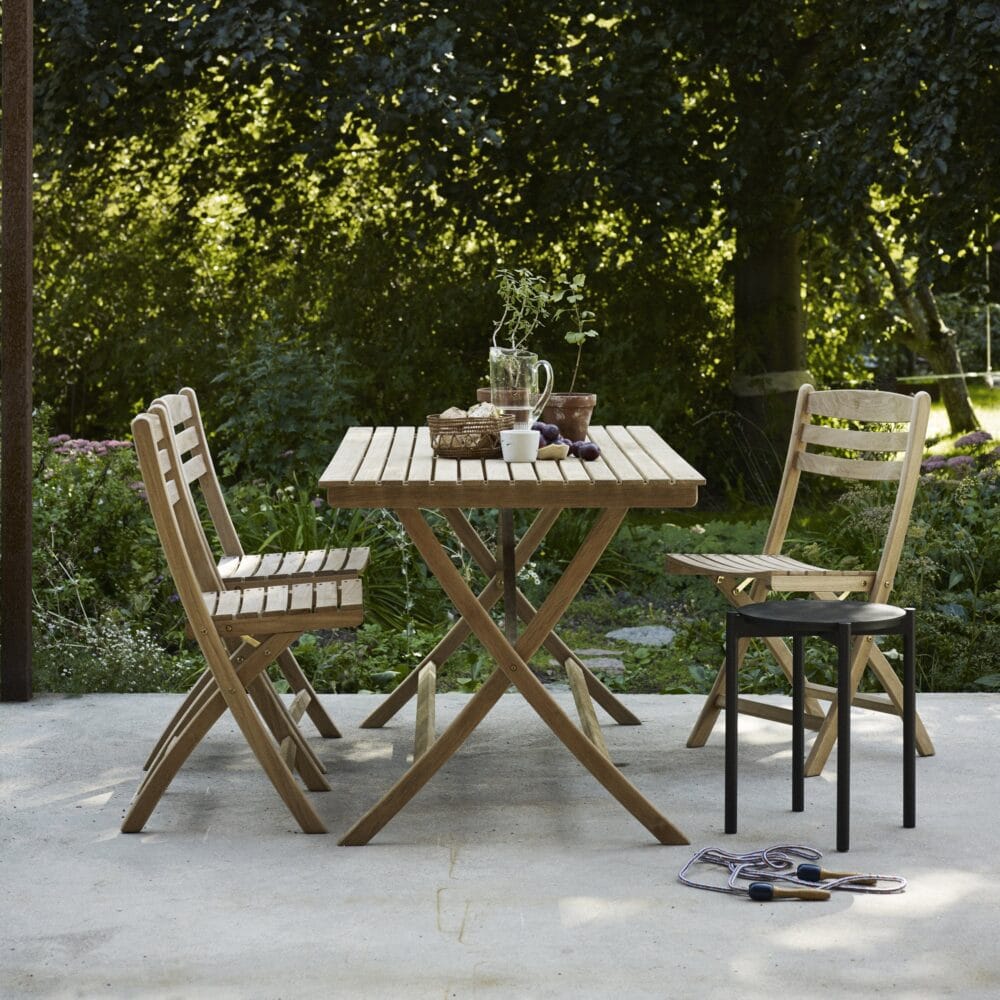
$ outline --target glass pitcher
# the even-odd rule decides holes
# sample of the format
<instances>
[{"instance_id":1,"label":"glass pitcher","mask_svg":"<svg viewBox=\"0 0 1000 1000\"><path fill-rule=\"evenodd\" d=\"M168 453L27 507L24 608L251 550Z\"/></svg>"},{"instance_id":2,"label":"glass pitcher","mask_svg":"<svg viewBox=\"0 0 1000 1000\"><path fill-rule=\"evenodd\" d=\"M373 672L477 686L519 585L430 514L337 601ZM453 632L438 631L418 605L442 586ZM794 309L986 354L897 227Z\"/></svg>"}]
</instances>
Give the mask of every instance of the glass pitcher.
<instances>
[{"instance_id":1,"label":"glass pitcher","mask_svg":"<svg viewBox=\"0 0 1000 1000\"><path fill-rule=\"evenodd\" d=\"M515 428L527 428L538 419L550 396L553 384L553 369L548 361L539 359L537 355L523 350L493 346L490 350L489 361L491 402L503 412L513 414ZM544 372L544 385L539 390L539 371Z\"/></svg>"}]
</instances>

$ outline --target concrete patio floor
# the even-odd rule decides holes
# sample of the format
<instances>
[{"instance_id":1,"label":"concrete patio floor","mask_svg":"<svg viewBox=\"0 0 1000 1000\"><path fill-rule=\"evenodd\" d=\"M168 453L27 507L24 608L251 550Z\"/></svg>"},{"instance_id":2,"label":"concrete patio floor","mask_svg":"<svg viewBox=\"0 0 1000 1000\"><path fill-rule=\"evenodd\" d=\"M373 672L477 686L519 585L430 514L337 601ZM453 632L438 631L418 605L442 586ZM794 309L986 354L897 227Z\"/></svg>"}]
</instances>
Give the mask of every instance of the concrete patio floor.
<instances>
[{"instance_id":1,"label":"concrete patio floor","mask_svg":"<svg viewBox=\"0 0 1000 1000\"><path fill-rule=\"evenodd\" d=\"M1000 695L922 695L917 704L936 744L937 756L917 760L918 828L901 829L900 724L891 717L855 712L852 851L834 852L834 767L807 782L805 814L790 812L789 729L746 717L741 722L740 834L722 834L722 728L698 751L683 746L701 699L687 696L626 697L642 727L604 726L613 761L691 839L691 847L662 847L587 774L516 694L507 694L447 765L367 847L339 848L337 839L403 771L412 747L413 703L383 731L357 728L377 700L373 695L324 697L345 739L311 741L327 764L333 792L311 795L332 835L301 835L227 717L217 726L180 773L141 835L120 835L118 825L138 782L142 760L179 699L163 695L45 696L25 705L0 704L0 993L2 997L416 998L669 997L997 997L1000 993L1000 874L1000 800L995 769L1000 757ZM713 845L740 852L778 844L813 845L830 869L902 874L910 885L899 895L836 894L829 902L760 902L681 886L676 874L697 848ZM438 731L457 713L467 696L438 698Z\"/></svg>"}]
</instances>

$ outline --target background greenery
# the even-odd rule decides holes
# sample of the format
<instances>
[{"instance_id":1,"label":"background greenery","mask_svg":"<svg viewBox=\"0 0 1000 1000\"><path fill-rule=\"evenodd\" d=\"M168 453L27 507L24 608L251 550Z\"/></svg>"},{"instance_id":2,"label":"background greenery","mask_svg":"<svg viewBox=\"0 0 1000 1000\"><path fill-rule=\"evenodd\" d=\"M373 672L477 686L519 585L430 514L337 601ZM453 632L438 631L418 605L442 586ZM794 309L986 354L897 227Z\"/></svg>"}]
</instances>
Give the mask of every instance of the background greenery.
<instances>
[{"instance_id":1,"label":"background greenery","mask_svg":"<svg viewBox=\"0 0 1000 1000\"><path fill-rule=\"evenodd\" d=\"M131 446L125 441L91 441L39 434L36 441L35 518L36 680L42 690L184 690L201 667L196 651L183 637L183 615L159 550ZM767 530L767 511L746 509L705 519L695 514L634 512L602 558L581 598L572 606L561 631L573 647L620 648L625 672L607 680L622 691L707 691L721 658L725 603L708 580L665 574L662 560L668 551L757 551ZM1000 448L986 431L941 444L926 462L893 600L918 607L918 662L922 690L1000 690L1000 518ZM389 690L441 637L450 625L449 607L389 511L332 511L306 486L246 480L230 489L227 500L247 549L316 547L328 544L370 545L373 559L366 580L366 625L356 631L304 637L295 649L319 691ZM874 565L891 509L892 493L868 484L826 497L798 521L785 548L790 554L829 565L869 568ZM521 579L530 599L541 600L563 564L573 556L588 525L587 513L572 513L559 520ZM470 690L487 677L490 663L471 640L449 661L441 679L444 686ZM627 647L605 637L611 629L640 624L666 624L677 632L668 648ZM747 690L779 690L784 682L765 653L753 652L743 673ZM832 671L832 657L820 644L810 644L811 672L820 678ZM463 550L451 541L452 559L471 580L477 573ZM487 512L473 512L475 523L489 540L491 527ZM539 654L533 664L541 673L552 672L547 655Z\"/></svg>"},{"instance_id":2,"label":"background greenery","mask_svg":"<svg viewBox=\"0 0 1000 1000\"><path fill-rule=\"evenodd\" d=\"M597 638L599 622L646 618L680 626L675 652L632 654L625 683L654 690L701 686L721 640L711 595L661 574L661 553L693 543L752 540L780 476L789 394L750 398L733 393L740 378L807 367L818 386L893 385L899 376L985 367L987 308L998 297L987 259L1000 234L1000 175L993 167L1000 128L1000 4L946 0L737 0L652 4L628 0L484 0L446 7L421 0L257 0L239 5L213 0L36 0L35 394L38 402L35 587L41 684L61 689L182 687L198 663L184 647L129 447L99 443L126 438L130 418L154 396L188 383L197 388L241 532L255 546L291 546L297 538L373 545L368 627L357 642L314 642L302 654L329 685L348 689L385 684L442 629L447 610L388 515L335 513L313 506L312 484L350 423L423 423L427 414L470 402L485 379L499 265L586 274L587 302L602 336L587 345L578 388L597 392L599 421L651 423L708 477L701 536L659 523L631 522L607 555L578 636ZM902 589L919 579L924 683L969 687L996 674L996 579L989 472L960 465L929 471ZM981 382L943 381L937 448L945 458L992 404ZM801 525L803 542L870 563L863 537L818 514ZM577 516L562 522L533 569L542 583L583 531ZM567 382L575 351L551 323L533 343ZM473 686L483 667L474 648L460 655L453 683Z\"/></svg>"}]
</instances>

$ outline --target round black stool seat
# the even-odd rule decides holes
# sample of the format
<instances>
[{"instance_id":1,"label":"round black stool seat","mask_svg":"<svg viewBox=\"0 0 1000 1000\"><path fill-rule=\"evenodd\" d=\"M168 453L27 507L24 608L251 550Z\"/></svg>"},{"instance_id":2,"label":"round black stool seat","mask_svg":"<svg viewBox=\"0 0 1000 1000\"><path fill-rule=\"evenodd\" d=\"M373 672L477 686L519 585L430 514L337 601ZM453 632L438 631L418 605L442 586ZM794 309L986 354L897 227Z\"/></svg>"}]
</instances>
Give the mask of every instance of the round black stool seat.
<instances>
[{"instance_id":1,"label":"round black stool seat","mask_svg":"<svg viewBox=\"0 0 1000 1000\"><path fill-rule=\"evenodd\" d=\"M841 624L850 624L852 634L880 634L885 630L894 628L904 621L906 616L905 609L890 605L854 601L793 599L786 601L769 601L739 607L739 614L746 620L761 624L773 624L787 627L787 634L814 634L825 626L832 629Z\"/></svg>"}]
</instances>

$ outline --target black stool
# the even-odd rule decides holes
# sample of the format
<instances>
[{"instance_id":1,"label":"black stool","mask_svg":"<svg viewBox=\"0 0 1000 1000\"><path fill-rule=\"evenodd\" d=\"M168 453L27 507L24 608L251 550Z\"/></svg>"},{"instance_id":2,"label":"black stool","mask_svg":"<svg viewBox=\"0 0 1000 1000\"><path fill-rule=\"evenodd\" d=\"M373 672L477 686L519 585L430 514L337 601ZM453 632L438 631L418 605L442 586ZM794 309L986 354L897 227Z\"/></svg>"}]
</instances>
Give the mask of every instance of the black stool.
<instances>
[{"instance_id":1,"label":"black stool","mask_svg":"<svg viewBox=\"0 0 1000 1000\"><path fill-rule=\"evenodd\" d=\"M736 833L737 821L738 640L749 637L793 636L792 714L793 718L793 811L804 810L804 695L803 636L820 636L835 644L838 652L837 702L838 712L837 767L837 851L849 851L851 664L852 637L860 635L902 634L904 647L903 708L903 827L915 828L915 672L914 611L893 606L854 601L800 600L759 602L728 612L726 634L725 761L725 833Z\"/></svg>"}]
</instances>

